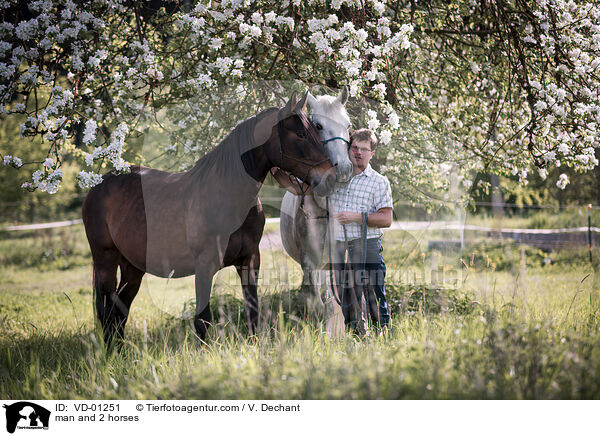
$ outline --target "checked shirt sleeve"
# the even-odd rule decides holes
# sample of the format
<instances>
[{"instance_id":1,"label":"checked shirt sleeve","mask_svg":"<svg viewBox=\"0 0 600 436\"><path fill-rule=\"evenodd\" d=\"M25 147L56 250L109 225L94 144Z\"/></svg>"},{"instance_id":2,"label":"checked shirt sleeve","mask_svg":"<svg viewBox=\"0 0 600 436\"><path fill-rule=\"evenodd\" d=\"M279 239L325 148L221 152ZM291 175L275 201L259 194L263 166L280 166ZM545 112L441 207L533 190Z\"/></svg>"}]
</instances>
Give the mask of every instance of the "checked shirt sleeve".
<instances>
[{"instance_id":1,"label":"checked shirt sleeve","mask_svg":"<svg viewBox=\"0 0 600 436\"><path fill-rule=\"evenodd\" d=\"M378 180L379 185L380 185L374 194L374 209L378 210L382 208L389 208L393 207L393 203L390 184L388 180L385 176L381 176Z\"/></svg>"}]
</instances>

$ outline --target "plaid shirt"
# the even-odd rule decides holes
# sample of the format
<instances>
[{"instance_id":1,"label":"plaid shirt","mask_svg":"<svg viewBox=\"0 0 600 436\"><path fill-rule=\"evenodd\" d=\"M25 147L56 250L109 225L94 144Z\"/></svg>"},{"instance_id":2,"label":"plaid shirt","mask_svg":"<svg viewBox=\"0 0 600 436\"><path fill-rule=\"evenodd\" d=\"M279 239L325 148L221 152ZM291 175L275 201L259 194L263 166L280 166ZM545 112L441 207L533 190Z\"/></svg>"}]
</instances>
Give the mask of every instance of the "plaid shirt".
<instances>
[{"instance_id":1,"label":"plaid shirt","mask_svg":"<svg viewBox=\"0 0 600 436\"><path fill-rule=\"evenodd\" d=\"M363 172L351 178L349 182L345 183L337 183L334 192L331 197L332 208L334 213L343 212L363 212L372 213L377 211L382 208L391 208L393 205L390 185L388 179L384 176L376 172L369 164ZM349 240L356 239L361 237L361 225L358 223L345 224L347 239ZM334 220L334 230L335 240L344 242L345 238L343 226L336 220ZM380 228L367 227L367 238L377 238L381 237L383 233Z\"/></svg>"}]
</instances>

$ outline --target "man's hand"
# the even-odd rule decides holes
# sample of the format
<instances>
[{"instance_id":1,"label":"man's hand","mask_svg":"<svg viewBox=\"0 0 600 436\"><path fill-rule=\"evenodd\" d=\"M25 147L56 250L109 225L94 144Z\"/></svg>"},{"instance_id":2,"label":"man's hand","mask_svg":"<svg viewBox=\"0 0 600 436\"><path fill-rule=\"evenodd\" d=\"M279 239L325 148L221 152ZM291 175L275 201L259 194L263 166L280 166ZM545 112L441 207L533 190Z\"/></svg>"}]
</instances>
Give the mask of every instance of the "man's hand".
<instances>
[{"instance_id":1,"label":"man's hand","mask_svg":"<svg viewBox=\"0 0 600 436\"><path fill-rule=\"evenodd\" d=\"M353 212L341 212L337 214L336 213L335 217L340 223L341 224L357 223L361 223L362 217L361 213Z\"/></svg>"},{"instance_id":2,"label":"man's hand","mask_svg":"<svg viewBox=\"0 0 600 436\"><path fill-rule=\"evenodd\" d=\"M382 208L377 211L368 215L368 227L376 228L389 227L391 226L393 217L393 208ZM361 224L362 220L362 214L357 212L340 212L333 217L336 219L342 224L356 223Z\"/></svg>"}]
</instances>

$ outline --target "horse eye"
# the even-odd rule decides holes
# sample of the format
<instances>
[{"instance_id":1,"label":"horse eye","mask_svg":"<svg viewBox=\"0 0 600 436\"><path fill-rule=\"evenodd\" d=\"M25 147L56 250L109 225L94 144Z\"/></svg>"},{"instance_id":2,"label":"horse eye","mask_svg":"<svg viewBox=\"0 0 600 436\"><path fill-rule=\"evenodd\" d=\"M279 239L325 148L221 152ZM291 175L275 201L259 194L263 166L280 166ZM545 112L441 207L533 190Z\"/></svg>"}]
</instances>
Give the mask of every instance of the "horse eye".
<instances>
[{"instance_id":1,"label":"horse eye","mask_svg":"<svg viewBox=\"0 0 600 436\"><path fill-rule=\"evenodd\" d=\"M323 128L323 126L319 123L316 124L316 129L318 130L322 130Z\"/></svg>"},{"instance_id":2,"label":"horse eye","mask_svg":"<svg viewBox=\"0 0 600 436\"><path fill-rule=\"evenodd\" d=\"M296 132L297 136L301 138L305 138L306 136L306 132L303 130Z\"/></svg>"}]
</instances>

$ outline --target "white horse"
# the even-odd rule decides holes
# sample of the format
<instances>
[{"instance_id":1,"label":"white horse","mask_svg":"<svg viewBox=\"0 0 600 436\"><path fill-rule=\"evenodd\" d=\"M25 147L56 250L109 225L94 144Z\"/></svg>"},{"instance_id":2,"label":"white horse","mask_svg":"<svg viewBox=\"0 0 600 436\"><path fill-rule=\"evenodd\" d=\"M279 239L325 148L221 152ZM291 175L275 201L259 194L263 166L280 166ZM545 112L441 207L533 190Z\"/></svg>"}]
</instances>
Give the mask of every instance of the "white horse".
<instances>
[{"instance_id":1,"label":"white horse","mask_svg":"<svg viewBox=\"0 0 600 436\"><path fill-rule=\"evenodd\" d=\"M325 207L325 197L310 195L304 197L286 192L282 201L280 217L280 231L283 245L288 254L301 265L303 272L303 289L309 291L313 298L313 304L322 309L321 290L324 283L323 268L328 261L327 253L328 225ZM309 94L307 100L310 106L311 120L316 127L324 144L326 153L331 160L336 172L336 178L338 182L346 182L351 178L353 169L348 153L350 119L344 105L348 98L348 92L346 86L337 97L326 95L315 97Z\"/></svg>"}]
</instances>

